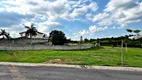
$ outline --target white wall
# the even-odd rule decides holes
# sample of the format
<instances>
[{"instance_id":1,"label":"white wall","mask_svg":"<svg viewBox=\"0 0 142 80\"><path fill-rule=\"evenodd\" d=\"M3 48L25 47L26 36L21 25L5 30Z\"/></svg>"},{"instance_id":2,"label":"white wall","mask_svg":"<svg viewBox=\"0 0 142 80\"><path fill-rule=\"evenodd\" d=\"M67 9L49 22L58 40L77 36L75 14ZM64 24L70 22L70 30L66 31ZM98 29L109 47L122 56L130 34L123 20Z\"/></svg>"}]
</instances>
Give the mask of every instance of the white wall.
<instances>
[{"instance_id":1,"label":"white wall","mask_svg":"<svg viewBox=\"0 0 142 80\"><path fill-rule=\"evenodd\" d=\"M36 36L32 36L32 38L38 38L42 39L44 34L40 34L38 32ZM21 37L24 37L25 35L25 33L21 34ZM27 37L30 38L30 36Z\"/></svg>"},{"instance_id":2,"label":"white wall","mask_svg":"<svg viewBox=\"0 0 142 80\"><path fill-rule=\"evenodd\" d=\"M40 34L38 32L36 36L33 36L33 38L43 38L43 35L45 34Z\"/></svg>"}]
</instances>

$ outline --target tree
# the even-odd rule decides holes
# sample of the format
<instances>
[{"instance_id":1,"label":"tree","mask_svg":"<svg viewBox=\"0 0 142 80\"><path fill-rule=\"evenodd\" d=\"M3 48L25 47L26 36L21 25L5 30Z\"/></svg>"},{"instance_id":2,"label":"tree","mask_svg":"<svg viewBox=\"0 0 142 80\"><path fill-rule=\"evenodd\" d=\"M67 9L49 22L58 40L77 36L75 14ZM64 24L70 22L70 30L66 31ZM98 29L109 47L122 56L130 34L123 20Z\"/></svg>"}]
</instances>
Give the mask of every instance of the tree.
<instances>
[{"instance_id":1,"label":"tree","mask_svg":"<svg viewBox=\"0 0 142 80\"><path fill-rule=\"evenodd\" d=\"M34 27L32 26L35 24L31 24L31 26L25 26L25 28L27 28L26 34L27 38L29 35L31 40L32 38L32 36L36 36L37 34L37 29Z\"/></svg>"},{"instance_id":2,"label":"tree","mask_svg":"<svg viewBox=\"0 0 142 80\"><path fill-rule=\"evenodd\" d=\"M51 41L53 45L64 45L65 42L66 44L66 39L65 34L61 31L59 31L55 30L51 32L49 36L49 41Z\"/></svg>"},{"instance_id":3,"label":"tree","mask_svg":"<svg viewBox=\"0 0 142 80\"><path fill-rule=\"evenodd\" d=\"M84 40L84 42L88 42L89 41L86 37Z\"/></svg>"},{"instance_id":4,"label":"tree","mask_svg":"<svg viewBox=\"0 0 142 80\"><path fill-rule=\"evenodd\" d=\"M126 50L127 52L127 42L129 38L129 37L131 34L129 36L124 36L127 38L125 40L126 44L125 42ZM132 33L134 31L131 29L126 29L127 32ZM122 40L123 40L123 39L122 38Z\"/></svg>"},{"instance_id":5,"label":"tree","mask_svg":"<svg viewBox=\"0 0 142 80\"><path fill-rule=\"evenodd\" d=\"M139 34L141 31L142 30L134 30L134 33Z\"/></svg>"},{"instance_id":6,"label":"tree","mask_svg":"<svg viewBox=\"0 0 142 80\"><path fill-rule=\"evenodd\" d=\"M1 29L0 36L3 36L4 39L4 35L7 39L11 39L10 34L5 31L5 29Z\"/></svg>"},{"instance_id":7,"label":"tree","mask_svg":"<svg viewBox=\"0 0 142 80\"><path fill-rule=\"evenodd\" d=\"M140 47L142 45L141 42L142 39L139 37L139 32L140 34L141 30L134 30L134 34L135 32L138 36L140 41Z\"/></svg>"},{"instance_id":8,"label":"tree","mask_svg":"<svg viewBox=\"0 0 142 80\"><path fill-rule=\"evenodd\" d=\"M32 45L32 36L36 36L37 34L37 30L34 26L33 28L34 24L31 24L31 26L25 26L26 29L27 27L26 35L27 37L30 36L31 42Z\"/></svg>"},{"instance_id":9,"label":"tree","mask_svg":"<svg viewBox=\"0 0 142 80\"><path fill-rule=\"evenodd\" d=\"M131 29L126 29L127 32L132 33L134 31Z\"/></svg>"}]
</instances>

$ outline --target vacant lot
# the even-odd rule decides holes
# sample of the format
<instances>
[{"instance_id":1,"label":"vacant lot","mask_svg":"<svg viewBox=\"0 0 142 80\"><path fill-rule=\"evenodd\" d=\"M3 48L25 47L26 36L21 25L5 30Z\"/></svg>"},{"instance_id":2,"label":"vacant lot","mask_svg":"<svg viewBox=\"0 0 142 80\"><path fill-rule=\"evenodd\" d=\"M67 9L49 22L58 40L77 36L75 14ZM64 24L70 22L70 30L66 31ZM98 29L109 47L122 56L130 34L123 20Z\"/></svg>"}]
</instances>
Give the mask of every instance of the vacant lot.
<instances>
[{"instance_id":1,"label":"vacant lot","mask_svg":"<svg viewBox=\"0 0 142 80\"><path fill-rule=\"evenodd\" d=\"M95 49L85 50L81 50L67 51L53 50L49 50L31 51L0 51L0 62L20 62L37 63L47 63L64 64L70 64L87 65L97 65L114 66L121 66L121 62L120 64L121 58L121 48L117 47L111 48L113 47L103 47L99 49L93 48ZM125 66L142 67L142 49L140 48L128 48L128 50L126 53L125 48L123 49L124 53L124 64Z\"/></svg>"}]
</instances>

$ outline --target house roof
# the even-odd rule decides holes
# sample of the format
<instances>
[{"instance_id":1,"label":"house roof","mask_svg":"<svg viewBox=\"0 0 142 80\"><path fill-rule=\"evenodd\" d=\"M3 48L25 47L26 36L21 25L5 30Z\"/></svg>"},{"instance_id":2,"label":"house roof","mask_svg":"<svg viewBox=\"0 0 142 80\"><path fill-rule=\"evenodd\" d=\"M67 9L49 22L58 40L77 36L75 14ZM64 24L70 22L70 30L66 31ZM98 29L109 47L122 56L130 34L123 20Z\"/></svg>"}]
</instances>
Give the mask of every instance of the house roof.
<instances>
[{"instance_id":1,"label":"house roof","mask_svg":"<svg viewBox=\"0 0 142 80\"><path fill-rule=\"evenodd\" d=\"M24 32L20 32L19 34L27 33L26 32L25 30ZM44 33L36 31L38 32L36 33L43 34L44 34Z\"/></svg>"}]
</instances>

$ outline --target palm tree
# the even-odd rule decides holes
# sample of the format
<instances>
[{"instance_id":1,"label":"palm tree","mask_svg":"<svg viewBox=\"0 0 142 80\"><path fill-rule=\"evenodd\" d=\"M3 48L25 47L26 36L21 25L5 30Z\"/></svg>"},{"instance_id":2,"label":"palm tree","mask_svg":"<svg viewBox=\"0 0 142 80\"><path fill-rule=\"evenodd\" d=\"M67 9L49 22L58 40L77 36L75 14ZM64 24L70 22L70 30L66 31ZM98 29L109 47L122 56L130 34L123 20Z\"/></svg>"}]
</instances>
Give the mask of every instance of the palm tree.
<instances>
[{"instance_id":1,"label":"palm tree","mask_svg":"<svg viewBox=\"0 0 142 80\"><path fill-rule=\"evenodd\" d=\"M26 29L27 27L26 35L27 37L30 36L31 42L32 45L32 36L36 36L37 34L37 30L34 26L34 24L31 24L31 26L25 26Z\"/></svg>"},{"instance_id":2,"label":"palm tree","mask_svg":"<svg viewBox=\"0 0 142 80\"><path fill-rule=\"evenodd\" d=\"M0 36L3 36L4 39L4 35L7 39L10 39L11 38L9 33L6 32L5 29L1 29Z\"/></svg>"}]
</instances>

